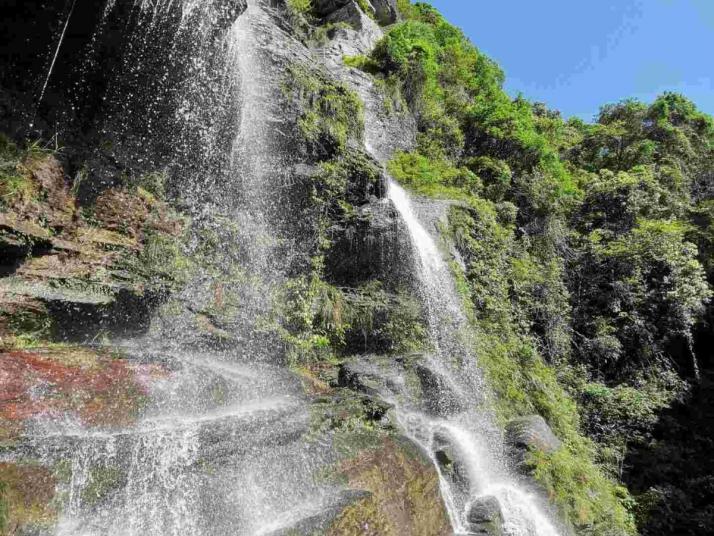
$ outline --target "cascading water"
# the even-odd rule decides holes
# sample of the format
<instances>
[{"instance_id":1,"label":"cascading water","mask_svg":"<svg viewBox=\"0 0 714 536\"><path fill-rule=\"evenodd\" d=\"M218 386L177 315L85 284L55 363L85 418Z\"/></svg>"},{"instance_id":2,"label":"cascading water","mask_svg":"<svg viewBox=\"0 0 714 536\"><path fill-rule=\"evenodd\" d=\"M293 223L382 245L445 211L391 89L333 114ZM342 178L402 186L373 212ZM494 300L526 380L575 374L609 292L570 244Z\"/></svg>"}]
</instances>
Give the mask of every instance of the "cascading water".
<instances>
[{"instance_id":1,"label":"cascading water","mask_svg":"<svg viewBox=\"0 0 714 536\"><path fill-rule=\"evenodd\" d=\"M504 518L504 532L510 536L557 536L560 532L546 512L545 501L512 473L504 454L506 449L501 435L488 408L488 389L473 353L468 322L463 312L451 271L434 238L423 224L407 192L390 177L388 184L388 199L396 209L407 230L414 251L418 285L426 312L432 350L421 365L432 383L432 393L425 393L428 400L415 396L403 387L405 379L391 377L381 395L395 405L399 422L408 435L432 455L433 462L440 472L442 493L454 528L457 532L468 533L468 512L471 505L489 497L497 499ZM403 131L396 136L392 118L383 118L380 92L374 88L371 80L360 73L346 71L341 58L342 50L346 45L338 41L332 45L334 50L326 65L356 90L365 102L365 148L375 159L385 164L396 150L410 146L410 141ZM457 481L444 475L435 453L446 446L452 450L465 474L460 476L468 482ZM358 53L367 53L379 35L375 35Z\"/></svg>"},{"instance_id":2,"label":"cascading water","mask_svg":"<svg viewBox=\"0 0 714 536\"><path fill-rule=\"evenodd\" d=\"M468 488L465 492L456 488L447 478L441 477L442 489L451 510L452 522L457 530L466 532L465 515L470 502L485 497L495 497L502 508L505 533L515 536L556 536L559 532L543 511L538 496L527 490L509 473L507 465L497 454L506 450L483 405L484 384L475 360L464 346L468 341L459 341L459 334L465 332L465 320L459 308L460 301L450 272L434 240L419 221L407 193L395 182L390 179L388 196L401 216L408 230L418 257L419 278L426 306L431 339L434 346L433 355L428 359L427 366L446 380L449 389L456 393L456 402L450 401L437 418L406 406L400 412L400 421L410 435L433 453L438 440L447 441L454 449L459 462L463 464L468 476ZM402 403L395 401L398 409Z\"/></svg>"},{"instance_id":3,"label":"cascading water","mask_svg":"<svg viewBox=\"0 0 714 536\"><path fill-rule=\"evenodd\" d=\"M216 18L209 4L193 0L148 2L136 0L134 18L149 17L142 29L159 34L163 19L171 20L178 8L181 33L191 17L208 17L207 28L193 48L208 47L192 60L195 74L209 78L210 54L225 54L219 87L211 88L214 93L227 92L213 100L219 116L226 98L237 100L226 109L237 109L232 146L228 148L229 158L213 158L224 165L218 172L223 182L190 176L189 185L211 186L208 197L188 190L183 199L197 215L224 220L237 229L233 243L225 245L223 264L232 270L240 262L241 309L231 333L233 343L229 349L207 350L195 341L195 321L179 316L168 322L155 321L155 330L143 339L121 342L121 350L137 362L160 363L163 375L149 384L148 403L138 421L131 427L94 431L74 421L38 420L27 440L42 461L64 464L71 477L58 485L64 505L55 536L224 536L274 534L328 511L342 499L334 486L316 482L314 475L333 460L323 446L302 440L310 425L310 414L300 382L285 369L277 344L267 344L257 321L270 315L271 297L279 286L291 255L290 245L274 224L279 207L277 191L287 163L280 151L282 136L276 116L279 68L265 63L262 50L285 37L281 32L260 31L272 24L268 7L258 0L249 0L247 9L218 43L206 33ZM190 82L179 100L176 124L198 128L196 157L226 150L213 144L218 134L211 123L203 124L196 107L211 97L201 93L200 80ZM208 307L217 294L212 274L201 273L192 280L179 298L190 308ZM119 3L110 0L104 10L105 19ZM125 67L129 74L141 72L141 64ZM163 104L157 101L148 105L159 110ZM178 150L187 150L179 135ZM136 42L137 51L150 44ZM215 167L202 170L203 175L216 171Z\"/></svg>"}]
</instances>

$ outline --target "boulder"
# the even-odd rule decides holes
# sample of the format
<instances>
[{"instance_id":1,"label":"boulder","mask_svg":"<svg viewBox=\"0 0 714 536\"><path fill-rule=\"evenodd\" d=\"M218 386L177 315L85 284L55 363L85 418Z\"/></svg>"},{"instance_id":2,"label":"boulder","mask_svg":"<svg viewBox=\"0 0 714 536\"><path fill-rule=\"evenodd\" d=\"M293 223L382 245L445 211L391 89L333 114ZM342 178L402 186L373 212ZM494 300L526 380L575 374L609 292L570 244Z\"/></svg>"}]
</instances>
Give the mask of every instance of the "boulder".
<instances>
[{"instance_id":1,"label":"boulder","mask_svg":"<svg viewBox=\"0 0 714 536\"><path fill-rule=\"evenodd\" d=\"M477 499L472 502L468 509L467 516L467 525L469 534L481 536L501 536L504 534L503 529L504 520L500 504L496 498L492 496L485 496Z\"/></svg>"},{"instance_id":2,"label":"boulder","mask_svg":"<svg viewBox=\"0 0 714 536\"><path fill-rule=\"evenodd\" d=\"M378 396L382 387L382 381L380 377L373 368L363 361L355 360L355 361L343 363L340 367L338 375L338 385L362 393L373 396Z\"/></svg>"},{"instance_id":3,"label":"boulder","mask_svg":"<svg viewBox=\"0 0 714 536\"><path fill-rule=\"evenodd\" d=\"M391 205L380 200L375 200L357 208L355 216L351 221L336 224L328 230L332 239L332 246L326 260L326 275L328 280L337 286L356 287L373 278L381 279L391 288L411 281L414 275L405 259L409 259L412 254L411 244L396 211Z\"/></svg>"},{"instance_id":4,"label":"boulder","mask_svg":"<svg viewBox=\"0 0 714 536\"><path fill-rule=\"evenodd\" d=\"M460 458L458 453L450 437L444 433L438 432L434 435L432 443L434 451L434 456L444 478L448 480L452 487L458 490L461 495L467 495L470 487L469 479L467 470Z\"/></svg>"},{"instance_id":5,"label":"boulder","mask_svg":"<svg viewBox=\"0 0 714 536\"><path fill-rule=\"evenodd\" d=\"M465 409L462 402L445 377L423 365L416 365L415 370L420 382L422 390L424 403L427 410L431 413L438 416L446 416L462 412Z\"/></svg>"},{"instance_id":6,"label":"boulder","mask_svg":"<svg viewBox=\"0 0 714 536\"><path fill-rule=\"evenodd\" d=\"M343 511L351 506L370 499L373 494L371 492L360 490L345 490L337 496L335 503L322 509L319 513L310 516L296 521L294 525L268 533L267 536L293 536L296 534L323 534Z\"/></svg>"},{"instance_id":7,"label":"boulder","mask_svg":"<svg viewBox=\"0 0 714 536\"><path fill-rule=\"evenodd\" d=\"M381 446L362 449L357 456L342 461L339 465L341 478L349 486L372 494L361 501L346 508L335 522L325 533L345 535L370 535L383 534L447 536L453 534L446 507L440 492L439 477L429 457L418 444L405 437L394 435L383 440Z\"/></svg>"},{"instance_id":8,"label":"boulder","mask_svg":"<svg viewBox=\"0 0 714 536\"><path fill-rule=\"evenodd\" d=\"M367 13L367 15L373 15L380 24L385 25L391 24L397 21L398 15L398 11L396 5L396 0L370 0L361 5L356 0L313 0L313 12L320 17L330 17L331 21L336 21L334 17L336 15L346 22L352 22L357 12L364 13L364 9L371 9L371 13Z\"/></svg>"},{"instance_id":9,"label":"boulder","mask_svg":"<svg viewBox=\"0 0 714 536\"><path fill-rule=\"evenodd\" d=\"M538 415L515 418L506 425L506 441L513 451L518 462L522 464L525 460L526 455L528 451L535 450L548 454L552 453L558 450L562 443L555 435L544 419Z\"/></svg>"},{"instance_id":10,"label":"boulder","mask_svg":"<svg viewBox=\"0 0 714 536\"><path fill-rule=\"evenodd\" d=\"M347 3L343 6L324 17L324 21L330 23L338 23L343 22L347 23L356 30L361 31L368 31L372 27L376 27L376 23L367 15L354 0Z\"/></svg>"}]
</instances>

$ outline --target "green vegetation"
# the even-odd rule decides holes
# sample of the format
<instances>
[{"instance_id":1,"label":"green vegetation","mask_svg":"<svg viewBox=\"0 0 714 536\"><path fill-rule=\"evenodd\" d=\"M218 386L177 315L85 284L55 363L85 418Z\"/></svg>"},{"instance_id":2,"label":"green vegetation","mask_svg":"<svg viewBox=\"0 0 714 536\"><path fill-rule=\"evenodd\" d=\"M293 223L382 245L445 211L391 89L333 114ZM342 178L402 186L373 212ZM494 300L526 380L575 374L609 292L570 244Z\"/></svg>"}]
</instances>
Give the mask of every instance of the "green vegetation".
<instances>
[{"instance_id":1,"label":"green vegetation","mask_svg":"<svg viewBox=\"0 0 714 536\"><path fill-rule=\"evenodd\" d=\"M598 458L597 446L582 435L578 407L564 386L572 384L574 374L567 366L555 367L546 363L538 350L541 345L532 332L533 318L549 315L549 309L558 310L562 305L555 296L543 295L540 291L562 285L557 278L560 272L547 266L539 265L514 237L512 226L500 220L498 208L493 202L481 199L471 199L471 207L453 207L449 225L453 239L467 266L466 272L458 275L460 288L476 334L476 353L496 396L496 409L503 422L517 416L537 413L544 417L565 446L551 456L534 451L529 461L536 479L545 487L551 500L559 506L564 517L583 533L602 534L634 533L633 520L628 510L630 500L626 489L620 486L595 463ZM558 325L551 325L548 335L551 339L568 337ZM532 296L540 294L544 300L536 301Z\"/></svg>"},{"instance_id":2,"label":"green vegetation","mask_svg":"<svg viewBox=\"0 0 714 536\"><path fill-rule=\"evenodd\" d=\"M312 0L287 0L286 2L289 9L295 12L302 14L307 14L311 11L312 7Z\"/></svg>"},{"instance_id":3,"label":"green vegetation","mask_svg":"<svg viewBox=\"0 0 714 536\"><path fill-rule=\"evenodd\" d=\"M297 119L296 137L299 141L301 151L318 163L314 171L304 182L304 213L314 235L310 274L290 279L275 299L280 318L266 321L269 329L276 329L287 344L289 362L297 368L323 363L336 363L340 358L362 352L397 353L412 352L423 347L425 339L421 307L405 290L387 289L378 281L371 281L355 288L336 287L325 272L325 258L340 254L335 250L335 234L357 225L360 219L359 208L383 188L381 168L361 147L364 128L363 106L357 94L325 74L295 64L289 70L283 90Z\"/></svg>"},{"instance_id":4,"label":"green vegetation","mask_svg":"<svg viewBox=\"0 0 714 536\"><path fill-rule=\"evenodd\" d=\"M24 205L40 194L37 186L31 179L31 169L34 163L53 152L38 142L29 143L20 148L5 135L0 132L0 207L9 207L15 205Z\"/></svg>"},{"instance_id":5,"label":"green vegetation","mask_svg":"<svg viewBox=\"0 0 714 536\"><path fill-rule=\"evenodd\" d=\"M289 361L295 366L313 365L322 362L330 362L355 353L372 352L385 354L402 355L423 349L426 343L426 335L420 304L406 292L386 292L378 282L373 282L357 289L342 290L314 275L311 279L299 278L290 281L284 293L277 301L283 308L283 323L279 330L284 340L290 344Z\"/></svg>"},{"instance_id":6,"label":"green vegetation","mask_svg":"<svg viewBox=\"0 0 714 536\"><path fill-rule=\"evenodd\" d=\"M554 203L560 194L577 195L577 189L565 167L545 135L539 132L533 107L523 99L511 100L502 89L503 75L499 68L468 41L460 30L446 22L438 12L424 3L407 7L401 5L402 12L407 20L393 27L366 60L359 63L399 88L418 121L419 133L415 157L428 158L442 168L468 169L477 174L480 162L475 157L488 157L508 165L514 174L529 174L543 202ZM419 186L419 176L412 180ZM452 177L443 179L448 184ZM491 178L484 175L484 182Z\"/></svg>"},{"instance_id":7,"label":"green vegetation","mask_svg":"<svg viewBox=\"0 0 714 536\"><path fill-rule=\"evenodd\" d=\"M334 22L322 24L316 27L312 28L308 41L310 45L320 46L325 45L329 40L333 39L338 30L347 29L353 29L352 25L349 23L341 21L342 22Z\"/></svg>"},{"instance_id":8,"label":"green vegetation","mask_svg":"<svg viewBox=\"0 0 714 536\"><path fill-rule=\"evenodd\" d=\"M120 469L113 467L108 467L98 466L91 469L89 476L89 483L82 491L82 499L83 503L91 506L95 506L105 500L109 495L123 484L125 480L125 476Z\"/></svg>"},{"instance_id":9,"label":"green vegetation","mask_svg":"<svg viewBox=\"0 0 714 536\"><path fill-rule=\"evenodd\" d=\"M350 139L360 140L364 129L363 105L358 96L343 84L333 81L325 75L315 71L309 71L306 67L294 65L290 69L287 82L284 89L288 97L296 107L299 113L298 122L302 142L307 153L322 159L327 159L343 151Z\"/></svg>"},{"instance_id":10,"label":"green vegetation","mask_svg":"<svg viewBox=\"0 0 714 536\"><path fill-rule=\"evenodd\" d=\"M418 135L414 151L397 153L387 167L393 178L419 194L460 201L450 214L448 232L465 263L465 271L453 265L476 335L477 354L496 394L498 414L504 419L534 413L543 415L566 446L553 455L532 454L533 473L578 532L597 535L635 533L634 514L643 530L647 511L653 512L653 493L643 493L640 507L620 483L623 461L632 448L649 444L659 415L684 395L701 374L695 333L703 318L712 312L714 217L711 181L714 164L714 122L683 96L666 93L649 106L632 100L603 107L596 124L564 119L543 105L509 97L502 89L503 73L430 5L398 1L402 21L392 27L367 57L345 57L346 65L371 73L382 87L400 94L393 102L404 101L417 119Z\"/></svg>"},{"instance_id":11,"label":"green vegetation","mask_svg":"<svg viewBox=\"0 0 714 536\"><path fill-rule=\"evenodd\" d=\"M0 481L0 533L2 533L6 530L7 526L8 514L8 508L6 500L6 491L7 485L2 481Z\"/></svg>"},{"instance_id":12,"label":"green vegetation","mask_svg":"<svg viewBox=\"0 0 714 536\"><path fill-rule=\"evenodd\" d=\"M368 16L373 19L375 19L376 18L374 9L372 7L368 0L357 0L357 3L363 12Z\"/></svg>"},{"instance_id":13,"label":"green vegetation","mask_svg":"<svg viewBox=\"0 0 714 536\"><path fill-rule=\"evenodd\" d=\"M127 259L126 265L142 284L147 286L155 292L167 292L181 288L187 281L190 275L192 264L186 256L179 241L175 237L152 230L146 233L142 250L138 255Z\"/></svg>"},{"instance_id":14,"label":"green vegetation","mask_svg":"<svg viewBox=\"0 0 714 536\"><path fill-rule=\"evenodd\" d=\"M52 150L37 142L20 147L0 135L1 210L0 251L3 267L11 270L4 280L0 299L0 347L4 349L26 348L46 343L63 329L55 316L60 314L43 301L48 293L64 304L83 303L99 308L109 306L124 290L126 299L134 299L137 307L150 307L155 301L147 298L161 298L178 289L187 281L191 266L184 252L183 239L187 221L164 201L166 173L156 172L133 176L129 173L116 177L123 185L104 189L91 205L81 206L77 193L79 180L92 180L85 166L81 167L72 187L68 184L65 168Z\"/></svg>"}]
</instances>

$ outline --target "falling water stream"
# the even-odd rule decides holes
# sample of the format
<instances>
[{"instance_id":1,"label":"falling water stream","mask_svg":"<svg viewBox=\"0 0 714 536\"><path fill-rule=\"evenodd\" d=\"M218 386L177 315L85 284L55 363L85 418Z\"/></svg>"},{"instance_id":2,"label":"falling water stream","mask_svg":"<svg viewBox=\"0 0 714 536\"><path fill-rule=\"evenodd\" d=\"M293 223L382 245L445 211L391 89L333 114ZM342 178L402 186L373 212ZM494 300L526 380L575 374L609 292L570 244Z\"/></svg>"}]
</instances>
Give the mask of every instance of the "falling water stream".
<instances>
[{"instance_id":1,"label":"falling water stream","mask_svg":"<svg viewBox=\"0 0 714 536\"><path fill-rule=\"evenodd\" d=\"M557 536L562 533L556 526L545 499L526 479L519 478L510 465L502 435L490 410L489 391L473 351L474 343L452 273L440 248L434 215L435 203L416 203L398 183L388 177L388 200L394 206L406 228L415 255L414 264L418 289L426 313L431 349L419 364L429 378L434 392L415 394L408 387L402 372L381 368L376 374L386 376L380 395L395 406L398 421L407 435L429 453L440 475L441 490L454 530L460 534L469 534L468 513L471 505L487 498L496 498L503 514L504 532L509 536ZM346 49L351 54L367 54L382 34L382 30L364 19L361 41L348 31L328 46L327 68L353 88L365 102L365 149L384 166L396 151L409 149L412 143L406 128L394 114L384 115L382 102L384 98L368 75L345 67L342 57ZM465 483L445 474L436 452L446 448L463 468Z\"/></svg>"},{"instance_id":2,"label":"falling water stream","mask_svg":"<svg viewBox=\"0 0 714 536\"><path fill-rule=\"evenodd\" d=\"M466 532L465 515L471 502L484 497L495 497L501 506L506 534L513 536L557 536L559 532L543 511L540 496L526 489L510 472L507 463L502 457L505 447L484 406L483 396L485 387L474 356L465 347L468 343L466 320L460 309L460 301L449 269L434 239L420 222L408 195L402 187L390 179L388 197L398 211L407 228L417 255L418 272L427 313L430 334L434 348L425 365L442 378L454 397L434 417L395 398L400 422L410 436L432 453L438 448L438 441L445 441L453 448L455 457L466 469L468 480L468 491L458 490L443 474L441 479L442 491L456 532Z\"/></svg>"},{"instance_id":3,"label":"falling water stream","mask_svg":"<svg viewBox=\"0 0 714 536\"><path fill-rule=\"evenodd\" d=\"M275 250L281 243L278 231L271 226L271 213L278 209L273 189L284 172L284 158L274 150L276 135L273 92L280 91L276 75L265 63L259 49L268 38L281 39L260 32L261 25L272 24L261 0L249 0L247 10L232 24L218 50L227 55L228 74L240 100L235 137L224 174L228 182L217 187L226 188L210 211L221 211L223 218L234 223L239 233L232 247L240 250L242 268L250 275L243 292L242 314L232 348L211 352L193 343L194 324L173 326L169 337L160 332L120 343L121 351L137 362L160 363L166 373L149 384L148 402L138 421L130 427L96 431L72 420L36 421L28 438L30 448L49 464L61 463L71 477L57 489L64 505L54 536L252 536L276 534L330 510L341 500L339 488L315 480L316 472L333 462L329 448L303 439L310 426L309 405L299 380L285 368L282 357L262 336L255 319L270 313L271 295L282 279L287 256ZM143 10L153 26L172 9L180 9L184 20L193 9L212 9L194 0L135 1L134 9ZM183 292L182 299L194 306L210 298L210 277L197 277ZM109 0L104 11L109 14L116 2Z\"/></svg>"}]
</instances>

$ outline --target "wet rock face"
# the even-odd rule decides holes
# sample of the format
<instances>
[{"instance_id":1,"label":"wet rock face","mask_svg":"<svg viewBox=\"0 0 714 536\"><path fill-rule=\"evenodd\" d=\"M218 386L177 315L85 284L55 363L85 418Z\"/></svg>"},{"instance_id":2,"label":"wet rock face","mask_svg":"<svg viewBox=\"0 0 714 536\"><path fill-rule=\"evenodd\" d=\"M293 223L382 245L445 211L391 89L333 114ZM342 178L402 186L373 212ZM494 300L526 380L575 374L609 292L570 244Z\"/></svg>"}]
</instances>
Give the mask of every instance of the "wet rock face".
<instances>
[{"instance_id":1,"label":"wet rock face","mask_svg":"<svg viewBox=\"0 0 714 536\"><path fill-rule=\"evenodd\" d=\"M185 221L167 205L139 186L108 189L92 206L81 206L69 184L63 167L54 155L5 144L2 155L8 180L15 188L0 184L0 304L0 335L9 339L30 330L36 337L49 335L50 331L61 340L93 338L99 329L113 328L141 331L147 327L148 315L155 300L170 290L166 284L180 271L184 259L179 251L180 237Z\"/></svg>"},{"instance_id":2,"label":"wet rock face","mask_svg":"<svg viewBox=\"0 0 714 536\"><path fill-rule=\"evenodd\" d=\"M477 498L470 506L467 515L468 529L470 535L479 536L501 536L504 534L503 529L503 514L498 500L492 496Z\"/></svg>"},{"instance_id":3,"label":"wet rock face","mask_svg":"<svg viewBox=\"0 0 714 536\"><path fill-rule=\"evenodd\" d=\"M432 441L434 452L434 456L440 468L443 477L446 478L455 489L459 490L460 495L467 495L470 487L468 472L457 451L450 437L444 433L436 433Z\"/></svg>"},{"instance_id":4,"label":"wet rock face","mask_svg":"<svg viewBox=\"0 0 714 536\"><path fill-rule=\"evenodd\" d=\"M362 7L354 0L313 0L313 10L315 14L321 17L330 17L330 20L338 21L353 22L359 23L359 13L363 13ZM371 8L371 14L381 25L387 25L396 22L398 15L396 4L396 0L369 0L369 5L366 5L367 9Z\"/></svg>"},{"instance_id":5,"label":"wet rock face","mask_svg":"<svg viewBox=\"0 0 714 536\"><path fill-rule=\"evenodd\" d=\"M424 402L429 412L438 416L446 416L458 413L464 410L462 402L444 377L425 366L419 365L414 369L420 381L424 397Z\"/></svg>"},{"instance_id":6,"label":"wet rock face","mask_svg":"<svg viewBox=\"0 0 714 536\"><path fill-rule=\"evenodd\" d=\"M373 396L377 396L383 389L383 381L380 373L365 360L354 360L354 361L343 363L340 367L338 374L338 382L339 386L347 388Z\"/></svg>"},{"instance_id":7,"label":"wet rock face","mask_svg":"<svg viewBox=\"0 0 714 536\"><path fill-rule=\"evenodd\" d=\"M207 100L218 100L228 92L219 87L225 48L222 37L247 7L245 0L212 0L204 2L162 0L148 1L77 0L70 17L71 2L30 1L3 3L3 15L0 26L0 118L5 132L13 136L48 139L58 134L72 158L95 167L89 156L98 145L111 156L111 162L137 168L140 162L165 165L184 147L192 147L192 162L196 160L201 133L192 125L181 124L187 93L200 84L204 103L193 115L211 115ZM225 111L206 123L228 127L235 112L225 101L220 107ZM56 51L57 57L50 76L48 70ZM88 188L93 181L85 181L81 188ZM65 24L64 38L58 47Z\"/></svg>"},{"instance_id":8,"label":"wet rock face","mask_svg":"<svg viewBox=\"0 0 714 536\"><path fill-rule=\"evenodd\" d=\"M0 359L3 365L0 375L0 445L11 444L19 438L34 419L54 419L69 416L77 418L87 427L110 428L132 424L136 418L148 392L146 385L149 379L162 377L164 371L158 366L133 364L108 350L98 350L82 347L53 347L24 350L0 351Z\"/></svg>"},{"instance_id":9,"label":"wet rock face","mask_svg":"<svg viewBox=\"0 0 714 536\"><path fill-rule=\"evenodd\" d=\"M326 260L326 271L331 281L342 286L355 287L364 282L377 277L387 282L409 281L409 275L400 260L410 255L411 249L407 238L401 231L396 212L388 203L377 201L360 207L356 217L352 221L333 226L330 230L332 244L330 252Z\"/></svg>"},{"instance_id":10,"label":"wet rock face","mask_svg":"<svg viewBox=\"0 0 714 536\"><path fill-rule=\"evenodd\" d=\"M360 31L366 30L371 26L375 25L372 19L366 15L360 6L356 2L352 1L326 16L324 20L329 23L347 23L353 28Z\"/></svg>"},{"instance_id":11,"label":"wet rock face","mask_svg":"<svg viewBox=\"0 0 714 536\"><path fill-rule=\"evenodd\" d=\"M221 31L232 25L236 20L247 8L247 0L232 0L228 1L220 0L214 0L212 7L212 10L215 14L215 25L218 31Z\"/></svg>"},{"instance_id":12,"label":"wet rock face","mask_svg":"<svg viewBox=\"0 0 714 536\"><path fill-rule=\"evenodd\" d=\"M535 450L548 454L552 453L558 450L562 443L555 435L544 419L538 415L532 415L515 419L508 423L506 430L506 440L518 462L522 464L525 460L528 451Z\"/></svg>"}]
</instances>

